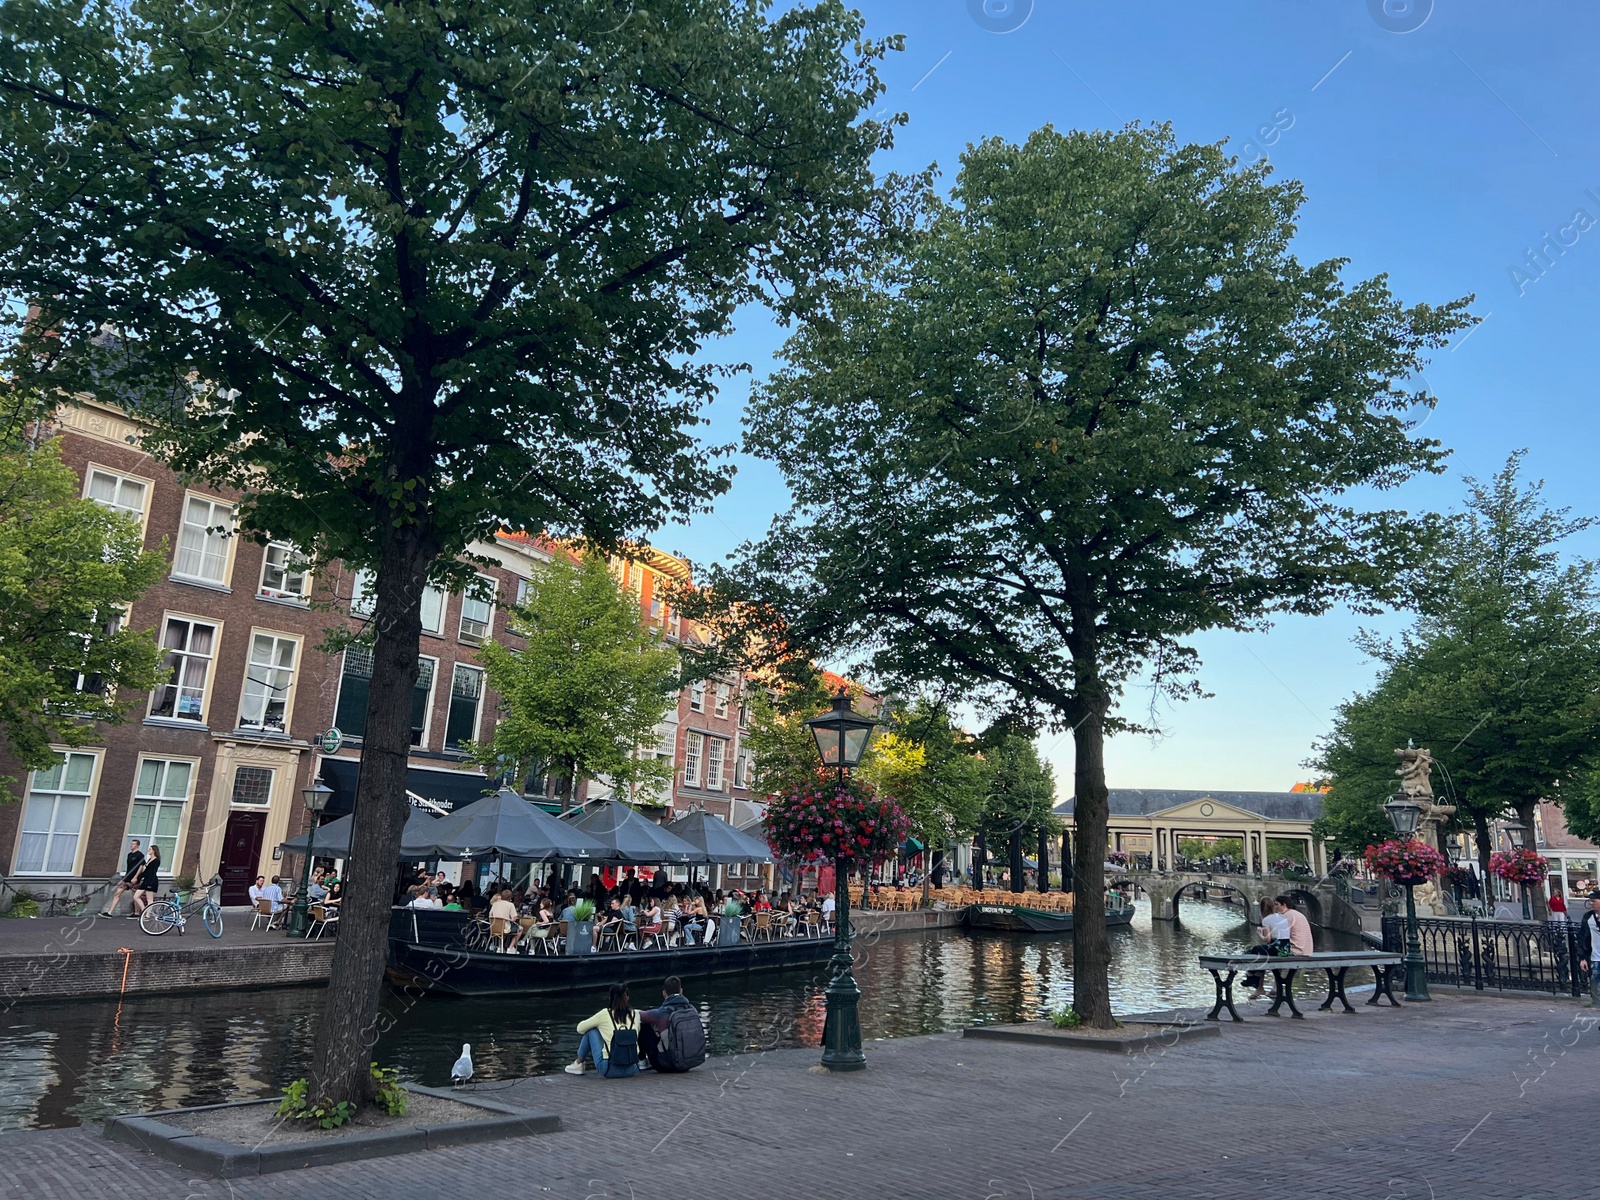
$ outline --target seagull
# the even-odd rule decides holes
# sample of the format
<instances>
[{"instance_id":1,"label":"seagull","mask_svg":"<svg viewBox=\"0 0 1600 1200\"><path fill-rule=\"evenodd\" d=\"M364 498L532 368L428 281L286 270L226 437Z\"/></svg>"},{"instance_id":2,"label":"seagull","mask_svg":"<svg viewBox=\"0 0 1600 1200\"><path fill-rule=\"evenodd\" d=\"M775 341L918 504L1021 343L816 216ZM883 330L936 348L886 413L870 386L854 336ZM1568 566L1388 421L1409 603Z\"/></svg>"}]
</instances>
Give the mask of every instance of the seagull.
<instances>
[{"instance_id":1,"label":"seagull","mask_svg":"<svg viewBox=\"0 0 1600 1200\"><path fill-rule=\"evenodd\" d=\"M465 1084L473 1077L474 1068L470 1050L470 1044L463 1044L461 1054L454 1064L451 1070L451 1078L454 1085Z\"/></svg>"}]
</instances>

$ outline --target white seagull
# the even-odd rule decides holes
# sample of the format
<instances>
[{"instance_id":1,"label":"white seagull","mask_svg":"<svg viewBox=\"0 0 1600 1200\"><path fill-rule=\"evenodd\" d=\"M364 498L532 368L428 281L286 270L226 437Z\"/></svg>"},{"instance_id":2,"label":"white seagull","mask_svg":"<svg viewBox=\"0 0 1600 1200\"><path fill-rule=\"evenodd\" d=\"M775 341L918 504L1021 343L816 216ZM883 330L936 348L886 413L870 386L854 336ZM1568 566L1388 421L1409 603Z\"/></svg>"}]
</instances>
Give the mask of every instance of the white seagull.
<instances>
[{"instance_id":1,"label":"white seagull","mask_svg":"<svg viewBox=\"0 0 1600 1200\"><path fill-rule=\"evenodd\" d=\"M474 1071L470 1044L463 1044L461 1054L454 1064L451 1071L451 1078L454 1085L466 1084L472 1078Z\"/></svg>"}]
</instances>

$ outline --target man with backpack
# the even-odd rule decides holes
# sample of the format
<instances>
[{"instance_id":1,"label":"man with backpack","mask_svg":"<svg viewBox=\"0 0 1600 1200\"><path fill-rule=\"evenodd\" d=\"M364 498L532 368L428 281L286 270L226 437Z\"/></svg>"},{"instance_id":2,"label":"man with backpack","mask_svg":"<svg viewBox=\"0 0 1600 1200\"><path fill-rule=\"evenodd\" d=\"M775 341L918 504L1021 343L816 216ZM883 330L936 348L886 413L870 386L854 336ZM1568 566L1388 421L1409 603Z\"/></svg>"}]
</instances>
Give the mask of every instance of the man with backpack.
<instances>
[{"instance_id":1,"label":"man with backpack","mask_svg":"<svg viewBox=\"0 0 1600 1200\"><path fill-rule=\"evenodd\" d=\"M699 1013L682 993L681 979L675 975L664 980L662 1005L641 1013L640 1046L651 1067L658 1072L685 1072L703 1063L706 1057L707 1041Z\"/></svg>"}]
</instances>

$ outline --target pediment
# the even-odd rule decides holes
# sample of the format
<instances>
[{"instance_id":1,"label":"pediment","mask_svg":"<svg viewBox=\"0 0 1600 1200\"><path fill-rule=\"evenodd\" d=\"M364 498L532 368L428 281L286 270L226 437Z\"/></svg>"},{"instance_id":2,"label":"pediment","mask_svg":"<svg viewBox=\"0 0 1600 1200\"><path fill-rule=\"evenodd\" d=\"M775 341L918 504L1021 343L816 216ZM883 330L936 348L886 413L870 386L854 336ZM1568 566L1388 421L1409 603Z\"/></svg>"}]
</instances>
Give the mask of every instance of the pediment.
<instances>
[{"instance_id":1,"label":"pediment","mask_svg":"<svg viewBox=\"0 0 1600 1200\"><path fill-rule=\"evenodd\" d=\"M1254 824L1264 820L1260 814L1239 807L1211 797L1199 797L1150 814L1151 818L1167 821L1181 820L1205 823L1245 821Z\"/></svg>"}]
</instances>

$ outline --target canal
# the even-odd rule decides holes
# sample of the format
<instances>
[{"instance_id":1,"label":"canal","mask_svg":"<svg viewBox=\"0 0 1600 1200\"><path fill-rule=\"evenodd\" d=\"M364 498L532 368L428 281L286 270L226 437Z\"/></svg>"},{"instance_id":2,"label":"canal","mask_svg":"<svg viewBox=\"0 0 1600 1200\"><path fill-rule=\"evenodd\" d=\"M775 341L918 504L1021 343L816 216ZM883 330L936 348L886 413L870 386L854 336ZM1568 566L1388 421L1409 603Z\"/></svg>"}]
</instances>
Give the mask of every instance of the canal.
<instances>
[{"instance_id":1,"label":"canal","mask_svg":"<svg viewBox=\"0 0 1600 1200\"><path fill-rule=\"evenodd\" d=\"M73 1126L122 1112L194 1105L270 1095L305 1072L324 995L319 987L259 991L18 1006L0 1016L0 1130ZM865 939L856 948L863 1034L869 1041L1036 1018L1071 1001L1072 957L1070 938L946 931ZM471 1043L479 1082L554 1072L574 1056L576 1022L603 1006L604 996L592 995L416 1000L392 993L384 1004L392 1025L378 1042L374 1058L423 1084L443 1085L463 1042ZM1211 1003L1210 984L1194 963L1198 953L1244 946L1249 939L1236 909L1186 900L1181 924L1153 922L1143 901L1131 928L1111 931L1113 1006L1125 1012ZM712 1054L820 1044L825 966L686 983L686 991L707 1016ZM655 1003L659 987L639 987L633 998L639 1008Z\"/></svg>"}]
</instances>

